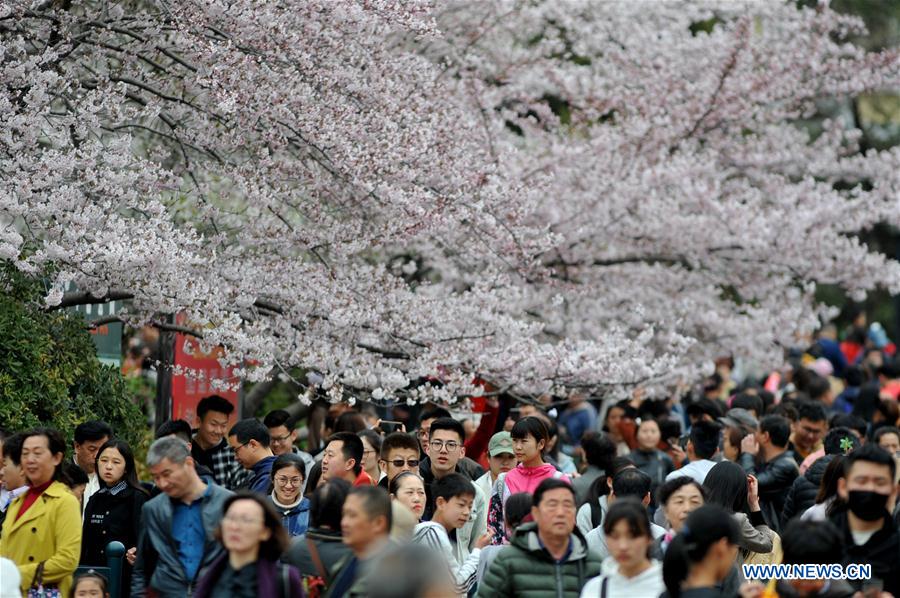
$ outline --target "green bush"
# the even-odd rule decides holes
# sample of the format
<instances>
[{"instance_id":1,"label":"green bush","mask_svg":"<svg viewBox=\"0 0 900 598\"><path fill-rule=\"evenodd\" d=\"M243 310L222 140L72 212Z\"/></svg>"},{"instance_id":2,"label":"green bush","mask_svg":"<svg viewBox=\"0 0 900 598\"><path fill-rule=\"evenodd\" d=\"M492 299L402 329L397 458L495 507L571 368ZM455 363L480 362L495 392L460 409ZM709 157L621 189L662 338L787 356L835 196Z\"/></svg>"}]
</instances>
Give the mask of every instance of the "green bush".
<instances>
[{"instance_id":1,"label":"green bush","mask_svg":"<svg viewBox=\"0 0 900 598\"><path fill-rule=\"evenodd\" d=\"M40 425L53 426L71 440L74 429L80 422L91 419L102 419L111 425L118 436L137 448L146 432L146 424L138 406L133 403L125 383L117 368L103 365L96 357L95 347L80 315L62 311L44 312L41 301L43 290L40 282L26 277L5 264L0 267L0 341L0 425L11 430L21 430Z\"/></svg>"}]
</instances>

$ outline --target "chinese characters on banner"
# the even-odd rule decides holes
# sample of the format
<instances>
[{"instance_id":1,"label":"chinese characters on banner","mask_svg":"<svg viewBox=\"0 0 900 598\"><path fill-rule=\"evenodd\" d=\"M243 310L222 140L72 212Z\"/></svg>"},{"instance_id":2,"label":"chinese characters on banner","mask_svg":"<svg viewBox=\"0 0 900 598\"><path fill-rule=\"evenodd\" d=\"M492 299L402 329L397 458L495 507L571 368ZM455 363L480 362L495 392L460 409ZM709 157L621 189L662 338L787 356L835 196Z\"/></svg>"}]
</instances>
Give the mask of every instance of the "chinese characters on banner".
<instances>
[{"instance_id":1,"label":"chinese characters on banner","mask_svg":"<svg viewBox=\"0 0 900 598\"><path fill-rule=\"evenodd\" d=\"M217 379L229 382L234 382L233 367L224 367L217 361L222 349L216 349L210 353L203 353L196 338L178 333L175 340L174 365L191 370L191 374L172 374L171 419L184 419L195 429L199 423L196 411L197 405L202 398L212 394L217 394L229 400L236 406L229 420L229 426L237 421L239 414L238 392L233 390L218 390L210 382ZM189 325L184 314L179 313L176 318L176 323L181 326Z\"/></svg>"}]
</instances>

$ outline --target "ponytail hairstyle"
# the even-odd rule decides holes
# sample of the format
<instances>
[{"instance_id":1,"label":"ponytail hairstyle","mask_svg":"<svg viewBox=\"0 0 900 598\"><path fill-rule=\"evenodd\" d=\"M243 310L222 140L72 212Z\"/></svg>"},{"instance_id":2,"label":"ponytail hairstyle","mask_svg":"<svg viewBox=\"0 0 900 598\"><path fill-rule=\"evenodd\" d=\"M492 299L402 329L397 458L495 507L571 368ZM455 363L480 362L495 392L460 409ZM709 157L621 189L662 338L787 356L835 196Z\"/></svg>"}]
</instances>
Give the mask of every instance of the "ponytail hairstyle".
<instances>
[{"instance_id":1,"label":"ponytail hairstyle","mask_svg":"<svg viewBox=\"0 0 900 598\"><path fill-rule=\"evenodd\" d=\"M719 505L707 504L693 511L688 517L681 532L670 543L664 557L663 570L663 579L670 598L681 598L681 585L687 577L692 566L703 561L712 545L724 538L732 545L738 544L740 537L740 530L733 516Z\"/></svg>"}]
</instances>

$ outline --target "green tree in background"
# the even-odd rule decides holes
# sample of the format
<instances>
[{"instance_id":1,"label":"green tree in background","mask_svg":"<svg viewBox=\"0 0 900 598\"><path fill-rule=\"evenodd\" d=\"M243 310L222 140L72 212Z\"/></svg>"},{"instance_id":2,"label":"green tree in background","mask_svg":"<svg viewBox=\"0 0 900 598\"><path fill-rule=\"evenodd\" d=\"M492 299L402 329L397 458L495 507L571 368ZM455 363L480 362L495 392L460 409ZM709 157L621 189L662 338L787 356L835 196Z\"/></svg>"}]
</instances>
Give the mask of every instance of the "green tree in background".
<instances>
[{"instance_id":1,"label":"green tree in background","mask_svg":"<svg viewBox=\"0 0 900 598\"><path fill-rule=\"evenodd\" d=\"M45 291L39 282L28 278L4 264L0 266L0 346L0 425L11 430L21 430L40 425L53 426L71 440L74 429L80 422L90 419L102 419L110 424L118 436L136 447L144 436L146 424L137 405L132 402L124 381L117 368L103 365L97 359L94 346L82 317L64 312L46 312L42 310L41 298Z\"/></svg>"}]
</instances>

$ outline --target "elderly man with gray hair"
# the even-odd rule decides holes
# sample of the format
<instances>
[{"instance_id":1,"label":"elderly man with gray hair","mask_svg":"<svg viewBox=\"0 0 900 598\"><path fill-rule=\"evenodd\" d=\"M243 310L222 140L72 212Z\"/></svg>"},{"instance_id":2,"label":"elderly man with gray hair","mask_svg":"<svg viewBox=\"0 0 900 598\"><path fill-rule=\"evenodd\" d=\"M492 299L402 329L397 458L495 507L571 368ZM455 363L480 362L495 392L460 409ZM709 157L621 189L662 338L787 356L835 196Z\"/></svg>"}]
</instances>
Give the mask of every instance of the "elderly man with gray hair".
<instances>
[{"instance_id":1,"label":"elderly man with gray hair","mask_svg":"<svg viewBox=\"0 0 900 598\"><path fill-rule=\"evenodd\" d=\"M134 571L132 578L131 597L143 597L150 593L162 596L190 596L201 569L222 554L223 548L213 535L222 516L222 505L231 492L215 484L211 478L201 478L198 474L187 443L176 437L170 436L157 439L148 450L147 463L155 484L163 492L144 504L141 515L142 522Z\"/></svg>"}]
</instances>

